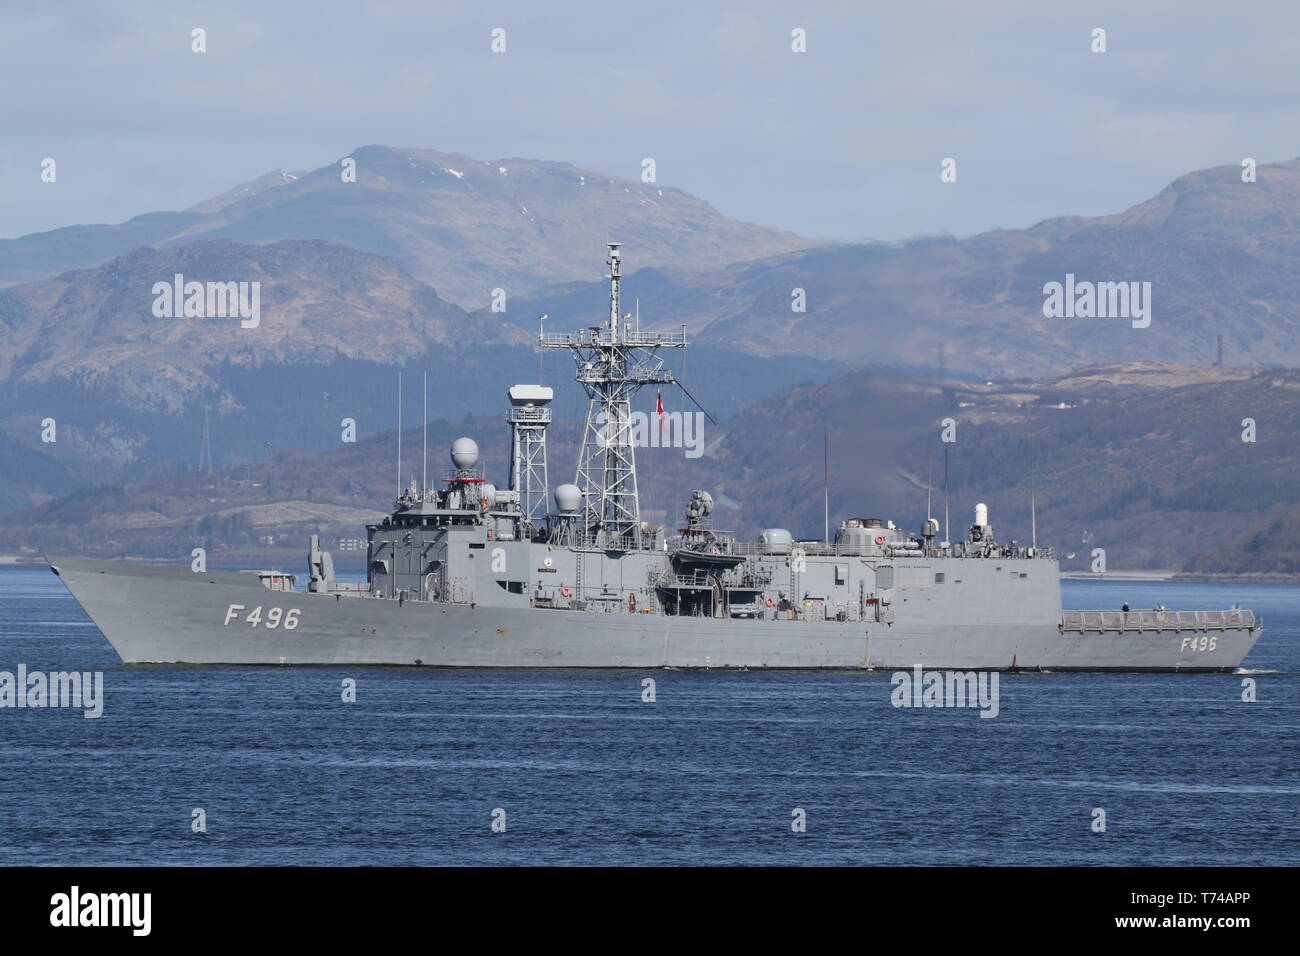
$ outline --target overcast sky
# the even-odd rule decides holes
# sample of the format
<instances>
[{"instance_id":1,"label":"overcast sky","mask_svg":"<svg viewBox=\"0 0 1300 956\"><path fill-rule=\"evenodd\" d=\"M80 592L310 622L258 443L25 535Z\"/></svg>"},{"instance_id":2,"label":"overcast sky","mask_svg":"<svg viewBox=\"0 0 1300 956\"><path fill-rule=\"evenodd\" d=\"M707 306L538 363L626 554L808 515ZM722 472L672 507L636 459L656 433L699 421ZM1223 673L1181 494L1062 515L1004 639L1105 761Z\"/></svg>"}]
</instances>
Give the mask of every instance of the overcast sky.
<instances>
[{"instance_id":1,"label":"overcast sky","mask_svg":"<svg viewBox=\"0 0 1300 956\"><path fill-rule=\"evenodd\" d=\"M629 178L639 177L643 156L656 159L659 181L703 197L725 214L818 237L889 239L1026 226L1056 214L1107 214L1144 200L1183 172L1253 157L1263 163L1300 155L1300 3L1290 2L922 2L542 2L180 2L117 0L111 3L5 4L0 25L0 76L5 88L0 151L0 237L88 222L118 222L143 212L183 208L272 169L315 169L368 144L440 149L487 160L514 157L559 160ZM208 53L190 52L192 28L206 29ZM957 159L957 183L940 183L940 162ZM57 183L39 181L44 157L57 159ZM807 53L791 52L791 29L807 30ZM1107 30L1107 53L1090 52L1094 27ZM490 52L490 32L505 29L507 52Z\"/></svg>"}]
</instances>

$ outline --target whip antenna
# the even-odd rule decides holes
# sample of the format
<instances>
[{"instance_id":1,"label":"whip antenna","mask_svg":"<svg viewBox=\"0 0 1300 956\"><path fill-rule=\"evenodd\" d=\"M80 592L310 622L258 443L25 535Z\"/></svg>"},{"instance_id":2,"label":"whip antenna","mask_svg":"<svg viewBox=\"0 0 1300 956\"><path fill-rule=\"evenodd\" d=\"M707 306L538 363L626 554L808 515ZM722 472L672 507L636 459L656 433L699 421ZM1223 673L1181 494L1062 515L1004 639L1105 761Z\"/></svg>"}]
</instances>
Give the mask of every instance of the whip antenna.
<instances>
[{"instance_id":1,"label":"whip antenna","mask_svg":"<svg viewBox=\"0 0 1300 956\"><path fill-rule=\"evenodd\" d=\"M401 464L401 442L402 420L402 373L399 368L398 378L397 409L397 496L401 496L402 487Z\"/></svg>"},{"instance_id":2,"label":"whip antenna","mask_svg":"<svg viewBox=\"0 0 1300 956\"><path fill-rule=\"evenodd\" d=\"M932 516L932 475L933 453L932 446L927 444L927 522Z\"/></svg>"},{"instance_id":3,"label":"whip antenna","mask_svg":"<svg viewBox=\"0 0 1300 956\"><path fill-rule=\"evenodd\" d=\"M1035 491L1035 462L1036 462L1034 445L1032 436L1030 436L1030 492L1031 514L1031 547L1036 550L1036 514Z\"/></svg>"},{"instance_id":4,"label":"whip antenna","mask_svg":"<svg viewBox=\"0 0 1300 956\"><path fill-rule=\"evenodd\" d=\"M945 510L944 525L944 537L946 543L951 543L951 539L949 536L949 462L948 443L944 442L944 506Z\"/></svg>"},{"instance_id":5,"label":"whip antenna","mask_svg":"<svg viewBox=\"0 0 1300 956\"><path fill-rule=\"evenodd\" d=\"M823 486L824 508L824 543L829 545L829 508L828 485L828 424L824 419L824 436Z\"/></svg>"},{"instance_id":6,"label":"whip antenna","mask_svg":"<svg viewBox=\"0 0 1300 956\"><path fill-rule=\"evenodd\" d=\"M422 499L427 487L427 370L423 372L422 386L422 477L421 482L422 486L421 493Z\"/></svg>"}]
</instances>

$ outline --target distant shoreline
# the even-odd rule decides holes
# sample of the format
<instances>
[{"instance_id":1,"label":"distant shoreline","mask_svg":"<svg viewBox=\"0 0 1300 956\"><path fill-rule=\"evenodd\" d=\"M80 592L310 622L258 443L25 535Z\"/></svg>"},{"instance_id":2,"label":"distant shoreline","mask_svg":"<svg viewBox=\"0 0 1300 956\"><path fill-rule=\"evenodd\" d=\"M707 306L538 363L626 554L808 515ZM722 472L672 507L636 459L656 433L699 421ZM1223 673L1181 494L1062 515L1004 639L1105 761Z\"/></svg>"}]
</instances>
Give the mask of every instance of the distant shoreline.
<instances>
[{"instance_id":1,"label":"distant shoreline","mask_svg":"<svg viewBox=\"0 0 1300 956\"><path fill-rule=\"evenodd\" d=\"M1168 581L1182 583L1300 583L1300 575L1277 572L1247 572L1231 574L1223 573L1187 573L1175 570L1152 570L1148 571L1108 571L1104 575L1089 572L1065 571L1060 573L1061 580L1106 580L1140 582L1153 582Z\"/></svg>"},{"instance_id":2,"label":"distant shoreline","mask_svg":"<svg viewBox=\"0 0 1300 956\"><path fill-rule=\"evenodd\" d=\"M1139 570L1135 571L1108 571L1103 574L1078 571L1062 571L1060 575L1061 579L1084 580L1158 581L1173 580L1180 572L1173 570Z\"/></svg>"}]
</instances>

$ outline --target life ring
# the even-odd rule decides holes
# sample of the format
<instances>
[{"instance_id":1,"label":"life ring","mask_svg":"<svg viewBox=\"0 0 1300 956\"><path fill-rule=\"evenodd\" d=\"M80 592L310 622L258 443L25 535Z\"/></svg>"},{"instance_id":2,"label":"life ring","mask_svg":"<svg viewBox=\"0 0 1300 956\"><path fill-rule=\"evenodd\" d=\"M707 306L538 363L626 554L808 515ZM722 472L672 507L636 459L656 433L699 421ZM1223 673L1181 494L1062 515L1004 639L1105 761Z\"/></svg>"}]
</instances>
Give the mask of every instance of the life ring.
<instances>
[{"instance_id":1,"label":"life ring","mask_svg":"<svg viewBox=\"0 0 1300 956\"><path fill-rule=\"evenodd\" d=\"M878 546L884 545L886 540L885 536L881 535L877 535L874 539L874 543Z\"/></svg>"},{"instance_id":2,"label":"life ring","mask_svg":"<svg viewBox=\"0 0 1300 956\"><path fill-rule=\"evenodd\" d=\"M494 529L487 529L487 536L488 540L494 540Z\"/></svg>"},{"instance_id":3,"label":"life ring","mask_svg":"<svg viewBox=\"0 0 1300 956\"><path fill-rule=\"evenodd\" d=\"M481 505L483 510L488 510L490 503L488 496L484 496L481 500Z\"/></svg>"},{"instance_id":4,"label":"life ring","mask_svg":"<svg viewBox=\"0 0 1300 956\"><path fill-rule=\"evenodd\" d=\"M630 613L635 613L637 604L635 593L630 593L628 601L628 609Z\"/></svg>"},{"instance_id":5,"label":"life ring","mask_svg":"<svg viewBox=\"0 0 1300 956\"><path fill-rule=\"evenodd\" d=\"M765 602L767 607L771 608L775 605L774 599L768 596Z\"/></svg>"},{"instance_id":6,"label":"life ring","mask_svg":"<svg viewBox=\"0 0 1300 956\"><path fill-rule=\"evenodd\" d=\"M567 586L562 586L560 589L560 595L565 598L571 597L571 589Z\"/></svg>"}]
</instances>

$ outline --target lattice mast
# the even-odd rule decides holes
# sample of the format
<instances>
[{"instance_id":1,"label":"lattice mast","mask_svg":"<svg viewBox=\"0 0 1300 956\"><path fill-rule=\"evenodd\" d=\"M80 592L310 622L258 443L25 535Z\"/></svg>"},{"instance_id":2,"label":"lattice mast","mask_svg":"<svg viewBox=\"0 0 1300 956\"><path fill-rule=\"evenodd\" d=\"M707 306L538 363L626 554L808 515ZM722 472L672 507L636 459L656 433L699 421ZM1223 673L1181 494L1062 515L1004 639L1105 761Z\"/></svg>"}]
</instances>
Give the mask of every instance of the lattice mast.
<instances>
[{"instance_id":1,"label":"lattice mast","mask_svg":"<svg viewBox=\"0 0 1300 956\"><path fill-rule=\"evenodd\" d=\"M680 333L644 333L620 312L621 244L608 242L610 305L608 324L572 333L538 333L541 348L569 348L577 364L576 378L588 396L587 418L574 482L584 495L578 527L585 544L617 551L643 548L632 423L632 399L641 386L676 384L657 353L659 348L684 348L687 344L684 327Z\"/></svg>"},{"instance_id":2,"label":"lattice mast","mask_svg":"<svg viewBox=\"0 0 1300 956\"><path fill-rule=\"evenodd\" d=\"M552 419L552 410L548 407L553 397L552 388L535 385L514 385L508 391L511 407L508 417L512 430L510 488L520 492L520 507L528 536L545 523L548 504L548 476L546 442L546 430Z\"/></svg>"}]
</instances>

